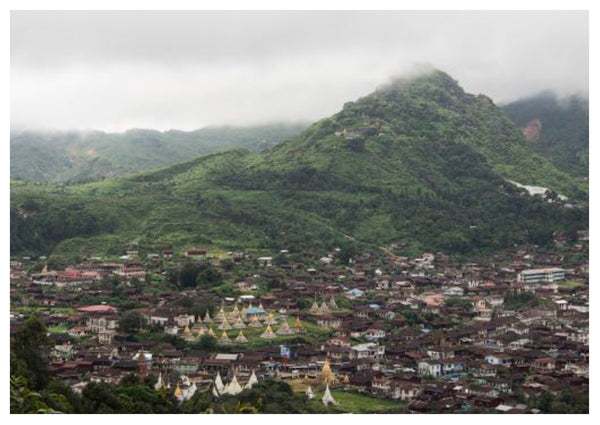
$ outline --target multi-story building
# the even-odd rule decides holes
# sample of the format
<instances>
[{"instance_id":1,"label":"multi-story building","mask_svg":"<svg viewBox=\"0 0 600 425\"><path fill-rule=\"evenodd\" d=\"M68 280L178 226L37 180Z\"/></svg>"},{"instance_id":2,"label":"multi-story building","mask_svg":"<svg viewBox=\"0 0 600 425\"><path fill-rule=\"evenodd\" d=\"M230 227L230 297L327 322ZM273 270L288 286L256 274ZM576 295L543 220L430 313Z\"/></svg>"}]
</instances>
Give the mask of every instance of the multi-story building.
<instances>
[{"instance_id":1,"label":"multi-story building","mask_svg":"<svg viewBox=\"0 0 600 425\"><path fill-rule=\"evenodd\" d=\"M524 270L519 273L517 277L518 282L532 283L541 282L552 282L561 281L565 279L565 270L560 268L543 268L541 269L536 269Z\"/></svg>"}]
</instances>

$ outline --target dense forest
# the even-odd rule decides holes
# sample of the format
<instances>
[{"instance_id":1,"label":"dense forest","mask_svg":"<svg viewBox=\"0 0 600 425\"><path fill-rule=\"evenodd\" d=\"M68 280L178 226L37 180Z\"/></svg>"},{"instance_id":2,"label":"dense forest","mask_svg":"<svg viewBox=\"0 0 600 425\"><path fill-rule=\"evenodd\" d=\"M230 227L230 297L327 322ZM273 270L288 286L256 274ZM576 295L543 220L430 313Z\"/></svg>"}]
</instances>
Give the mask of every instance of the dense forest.
<instances>
[{"instance_id":1,"label":"dense forest","mask_svg":"<svg viewBox=\"0 0 600 425\"><path fill-rule=\"evenodd\" d=\"M530 142L529 146L534 150L550 159L556 167L567 173L577 176L587 177L589 172L589 98L575 95L564 98L560 98L551 92L546 92L502 106L503 111L521 128L534 127L529 136Z\"/></svg>"},{"instance_id":2,"label":"dense forest","mask_svg":"<svg viewBox=\"0 0 600 425\"><path fill-rule=\"evenodd\" d=\"M121 133L58 131L51 132L35 131L12 132L10 140L11 158L11 178L37 182L56 183L75 183L103 179L177 163L193 157L207 154L233 147L243 147L255 152L260 152L273 146L290 137L297 135L306 126L299 124L274 124L254 127L209 127L189 132L177 131L131 130Z\"/></svg>"},{"instance_id":3,"label":"dense forest","mask_svg":"<svg viewBox=\"0 0 600 425\"><path fill-rule=\"evenodd\" d=\"M389 242L401 242L411 249L430 249L459 254L469 254L521 244L549 245L556 230L571 234L588 226L587 183L557 169L551 162L529 148L516 125L487 97L468 94L446 73L436 71L410 79L400 79L355 102L348 102L338 114L315 123L302 133L259 155L240 149L213 154L165 168L104 181L64 187L18 182L11 185L11 252L54 253L58 255L119 254L133 242L141 249L153 250L163 246L182 247L200 244L228 249L255 248L307 250L343 245L362 244L376 247ZM510 182L548 187L547 198L532 197ZM65 228L55 223L64 216L74 224Z\"/></svg>"}]
</instances>

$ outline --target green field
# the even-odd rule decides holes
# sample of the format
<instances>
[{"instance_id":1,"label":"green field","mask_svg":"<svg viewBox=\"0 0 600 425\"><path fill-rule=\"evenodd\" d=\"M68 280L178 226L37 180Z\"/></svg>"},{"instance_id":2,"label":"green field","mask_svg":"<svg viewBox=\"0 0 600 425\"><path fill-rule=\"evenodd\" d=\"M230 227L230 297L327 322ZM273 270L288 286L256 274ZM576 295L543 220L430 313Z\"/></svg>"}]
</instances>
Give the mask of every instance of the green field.
<instances>
[{"instance_id":1,"label":"green field","mask_svg":"<svg viewBox=\"0 0 600 425\"><path fill-rule=\"evenodd\" d=\"M56 326L48 327L47 329L49 333L56 334L64 333L67 331L67 327L64 325L58 325Z\"/></svg>"},{"instance_id":2,"label":"green field","mask_svg":"<svg viewBox=\"0 0 600 425\"><path fill-rule=\"evenodd\" d=\"M578 287L584 284L585 283L581 281L571 280L567 280L562 283L562 286L569 288L573 288Z\"/></svg>"},{"instance_id":3,"label":"green field","mask_svg":"<svg viewBox=\"0 0 600 425\"><path fill-rule=\"evenodd\" d=\"M14 309L16 313L21 314L27 315L34 314L76 314L76 309L69 307L56 307L34 306L19 306Z\"/></svg>"},{"instance_id":4,"label":"green field","mask_svg":"<svg viewBox=\"0 0 600 425\"><path fill-rule=\"evenodd\" d=\"M332 395L339 404L336 407L341 410L350 413L373 413L394 410L398 413L403 413L406 407L405 402L373 397L365 394L361 394L340 390L332 390ZM320 393L318 397L322 397L322 393Z\"/></svg>"},{"instance_id":5,"label":"green field","mask_svg":"<svg viewBox=\"0 0 600 425\"><path fill-rule=\"evenodd\" d=\"M394 411L394 413L404 413L406 406L406 402L398 401L376 397L366 394L361 394L351 391L346 391L339 389L335 389L331 391L333 397L338 404L333 407L339 411L349 413L373 413ZM288 382L296 392L305 392L307 388L307 384L299 380ZM324 392L321 390L316 390L313 386L313 391L315 395L314 402L320 404Z\"/></svg>"}]
</instances>

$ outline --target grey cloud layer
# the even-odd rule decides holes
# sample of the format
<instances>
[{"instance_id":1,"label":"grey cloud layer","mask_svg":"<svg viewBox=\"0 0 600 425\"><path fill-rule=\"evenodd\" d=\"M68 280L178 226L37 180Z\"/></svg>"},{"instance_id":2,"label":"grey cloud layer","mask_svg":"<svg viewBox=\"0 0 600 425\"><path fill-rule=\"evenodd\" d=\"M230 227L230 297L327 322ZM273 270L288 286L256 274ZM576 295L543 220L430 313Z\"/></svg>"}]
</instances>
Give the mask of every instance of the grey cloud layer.
<instances>
[{"instance_id":1,"label":"grey cloud layer","mask_svg":"<svg viewBox=\"0 0 600 425\"><path fill-rule=\"evenodd\" d=\"M13 12L11 18L11 116L13 128L94 128L117 130L135 127L194 129L204 125L227 124L250 124L271 121L309 121L334 113L345 102L366 94L395 74L403 73L415 63L429 63L448 72L469 91L487 94L500 103L549 89L562 94L588 91L588 14L584 12L256 12Z\"/></svg>"}]
</instances>

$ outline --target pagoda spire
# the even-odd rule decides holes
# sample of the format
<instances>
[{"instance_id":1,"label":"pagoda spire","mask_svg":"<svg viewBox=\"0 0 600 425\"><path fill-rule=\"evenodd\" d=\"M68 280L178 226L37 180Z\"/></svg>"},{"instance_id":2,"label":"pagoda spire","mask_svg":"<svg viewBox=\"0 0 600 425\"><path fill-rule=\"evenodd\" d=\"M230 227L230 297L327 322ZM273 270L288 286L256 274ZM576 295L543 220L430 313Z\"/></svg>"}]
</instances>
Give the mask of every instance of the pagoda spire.
<instances>
[{"instance_id":1,"label":"pagoda spire","mask_svg":"<svg viewBox=\"0 0 600 425\"><path fill-rule=\"evenodd\" d=\"M166 388L162 375L162 371L160 371L159 374L157 381L154 387L156 391L160 391L166 389Z\"/></svg>"},{"instance_id":2,"label":"pagoda spire","mask_svg":"<svg viewBox=\"0 0 600 425\"><path fill-rule=\"evenodd\" d=\"M243 332L240 328L240 331L238 335L235 339L235 342L240 343L245 343L248 341L244 334L243 333Z\"/></svg>"},{"instance_id":3,"label":"pagoda spire","mask_svg":"<svg viewBox=\"0 0 600 425\"><path fill-rule=\"evenodd\" d=\"M329 384L327 384L324 394L322 398L322 401L325 406L337 404L330 391Z\"/></svg>"},{"instance_id":4,"label":"pagoda spire","mask_svg":"<svg viewBox=\"0 0 600 425\"><path fill-rule=\"evenodd\" d=\"M220 372L217 372L217 376L215 378L214 382L214 386L220 395L224 388L224 385L221 377Z\"/></svg>"},{"instance_id":5,"label":"pagoda spire","mask_svg":"<svg viewBox=\"0 0 600 425\"><path fill-rule=\"evenodd\" d=\"M255 371L253 368L252 373L248 381L245 386L246 389L251 389L257 382L258 384L258 380L255 373Z\"/></svg>"},{"instance_id":6,"label":"pagoda spire","mask_svg":"<svg viewBox=\"0 0 600 425\"><path fill-rule=\"evenodd\" d=\"M296 332L292 329L291 329L287 321L284 320L281 326L277 329L276 334L279 335L292 335Z\"/></svg>"},{"instance_id":7,"label":"pagoda spire","mask_svg":"<svg viewBox=\"0 0 600 425\"><path fill-rule=\"evenodd\" d=\"M243 391L243 389L240 385L237 379L235 373L230 383L228 384L227 389L227 393L231 395L236 395Z\"/></svg>"},{"instance_id":8,"label":"pagoda spire","mask_svg":"<svg viewBox=\"0 0 600 425\"><path fill-rule=\"evenodd\" d=\"M272 330L270 325L267 325L267 327L265 331L260 337L264 339L272 339L276 337L275 333Z\"/></svg>"},{"instance_id":9,"label":"pagoda spire","mask_svg":"<svg viewBox=\"0 0 600 425\"><path fill-rule=\"evenodd\" d=\"M309 400L314 398L314 394L312 390L311 386L308 386L307 390L306 390L305 394Z\"/></svg>"},{"instance_id":10,"label":"pagoda spire","mask_svg":"<svg viewBox=\"0 0 600 425\"><path fill-rule=\"evenodd\" d=\"M177 383L176 390L175 388L174 394L178 401L182 401L183 399L183 393L179 385L179 383Z\"/></svg>"},{"instance_id":11,"label":"pagoda spire","mask_svg":"<svg viewBox=\"0 0 600 425\"><path fill-rule=\"evenodd\" d=\"M329 385L330 383L333 384L335 383L337 379L334 373L331 368L330 361L329 363L329 358L326 358L321 371L320 380L323 384Z\"/></svg>"},{"instance_id":12,"label":"pagoda spire","mask_svg":"<svg viewBox=\"0 0 600 425\"><path fill-rule=\"evenodd\" d=\"M219 330L228 330L232 328L231 326L228 322L226 317L224 315L221 322L221 323L218 327Z\"/></svg>"},{"instance_id":13,"label":"pagoda spire","mask_svg":"<svg viewBox=\"0 0 600 425\"><path fill-rule=\"evenodd\" d=\"M227 344L231 342L231 341L226 331L224 330L223 330L222 334L219 340L220 343Z\"/></svg>"},{"instance_id":14,"label":"pagoda spire","mask_svg":"<svg viewBox=\"0 0 600 425\"><path fill-rule=\"evenodd\" d=\"M138 373L141 380L144 380L148 375L147 362L146 364L145 356L143 351L139 351L138 354Z\"/></svg>"}]
</instances>

